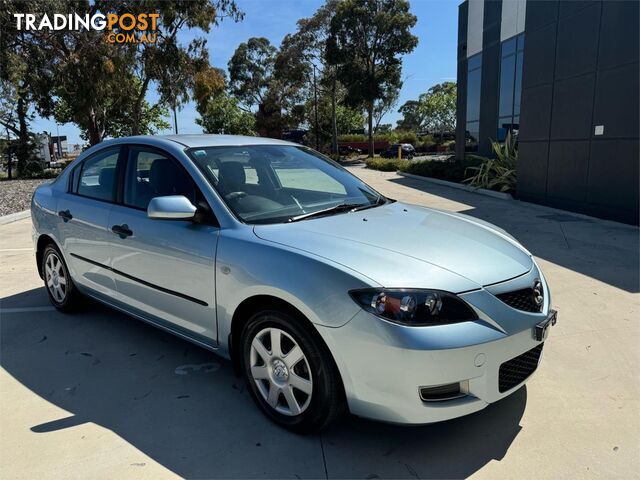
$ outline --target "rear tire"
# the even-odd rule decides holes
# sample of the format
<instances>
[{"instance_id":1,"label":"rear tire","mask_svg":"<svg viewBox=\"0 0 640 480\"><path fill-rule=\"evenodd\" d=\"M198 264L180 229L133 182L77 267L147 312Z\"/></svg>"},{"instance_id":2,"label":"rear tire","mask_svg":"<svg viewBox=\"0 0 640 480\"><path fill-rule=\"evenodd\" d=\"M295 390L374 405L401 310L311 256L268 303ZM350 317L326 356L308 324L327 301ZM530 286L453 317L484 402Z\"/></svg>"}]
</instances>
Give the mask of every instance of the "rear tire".
<instances>
[{"instance_id":1,"label":"rear tire","mask_svg":"<svg viewBox=\"0 0 640 480\"><path fill-rule=\"evenodd\" d=\"M60 251L54 244L50 243L45 248L42 257L42 271L46 290L50 301L55 308L61 311L68 312L75 310L81 302L81 296L71 278L68 268Z\"/></svg>"},{"instance_id":2,"label":"rear tire","mask_svg":"<svg viewBox=\"0 0 640 480\"><path fill-rule=\"evenodd\" d=\"M307 330L301 321L288 313L272 310L266 310L254 314L244 327L241 338L243 369L245 379L254 400L262 410L272 421L285 428L298 433L311 433L319 431L336 418L344 409L344 404L341 381L333 360L324 344Z\"/></svg>"}]
</instances>

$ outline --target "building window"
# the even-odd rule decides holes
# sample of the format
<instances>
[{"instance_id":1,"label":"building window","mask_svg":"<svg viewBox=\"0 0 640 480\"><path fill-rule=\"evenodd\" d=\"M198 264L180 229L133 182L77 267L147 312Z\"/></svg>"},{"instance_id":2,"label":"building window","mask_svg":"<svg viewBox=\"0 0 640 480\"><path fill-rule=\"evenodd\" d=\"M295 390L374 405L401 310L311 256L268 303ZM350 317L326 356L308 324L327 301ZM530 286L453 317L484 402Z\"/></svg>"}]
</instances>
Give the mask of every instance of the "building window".
<instances>
[{"instance_id":1,"label":"building window","mask_svg":"<svg viewBox=\"0 0 640 480\"><path fill-rule=\"evenodd\" d=\"M524 46L524 33L502 42L501 49L500 75L499 88L499 102L498 109L499 115L497 129L497 140L503 142L506 138L508 132L511 131L513 135L517 135L519 130L519 121L522 79L523 56Z\"/></svg>"},{"instance_id":2,"label":"building window","mask_svg":"<svg viewBox=\"0 0 640 480\"><path fill-rule=\"evenodd\" d=\"M480 108L482 59L482 54L480 53L473 56L468 59L467 67L468 71L467 76L467 97L466 120L466 128L465 151L478 151Z\"/></svg>"}]
</instances>

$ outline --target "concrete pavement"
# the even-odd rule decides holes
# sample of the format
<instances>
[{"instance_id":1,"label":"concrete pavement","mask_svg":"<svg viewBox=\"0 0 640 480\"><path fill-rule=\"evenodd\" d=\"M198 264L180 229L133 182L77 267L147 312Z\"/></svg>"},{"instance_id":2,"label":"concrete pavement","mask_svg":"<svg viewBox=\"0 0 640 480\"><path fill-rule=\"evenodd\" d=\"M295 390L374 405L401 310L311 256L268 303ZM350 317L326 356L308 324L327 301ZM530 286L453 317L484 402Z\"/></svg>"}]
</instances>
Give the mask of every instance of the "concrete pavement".
<instances>
[{"instance_id":1,"label":"concrete pavement","mask_svg":"<svg viewBox=\"0 0 640 480\"><path fill-rule=\"evenodd\" d=\"M551 285L554 304L561 314L545 347L544 362L526 388L476 414L453 421L421 427L398 427L352 418L344 419L319 436L300 437L279 429L263 418L226 361L197 347L94 303L75 315L63 315L50 308L35 267L28 219L0 226L0 440L0 477L5 478L353 478L441 478L445 477L510 478L636 477L640 468L640 397L638 228L578 216L515 201L500 200L381 172L352 168L354 172L387 196L408 202L463 212L495 223L512 233L536 256Z\"/></svg>"}]
</instances>

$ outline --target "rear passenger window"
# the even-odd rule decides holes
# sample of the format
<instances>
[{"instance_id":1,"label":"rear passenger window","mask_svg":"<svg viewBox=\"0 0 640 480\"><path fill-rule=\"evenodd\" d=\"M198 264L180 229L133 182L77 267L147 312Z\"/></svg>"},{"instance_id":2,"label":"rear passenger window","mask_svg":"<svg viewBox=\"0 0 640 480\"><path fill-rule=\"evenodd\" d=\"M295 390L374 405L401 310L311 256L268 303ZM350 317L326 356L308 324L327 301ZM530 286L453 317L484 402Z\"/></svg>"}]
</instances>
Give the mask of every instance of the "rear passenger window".
<instances>
[{"instance_id":1,"label":"rear passenger window","mask_svg":"<svg viewBox=\"0 0 640 480\"><path fill-rule=\"evenodd\" d=\"M182 195L186 197L194 204L196 203L196 190L192 179L176 161L157 151L134 147L130 147L125 183L124 200L125 205L146 210L151 199L155 197L174 195Z\"/></svg>"},{"instance_id":2,"label":"rear passenger window","mask_svg":"<svg viewBox=\"0 0 640 480\"><path fill-rule=\"evenodd\" d=\"M85 161L82 167L77 192L80 195L100 200L111 201L115 201L116 173L116 169L119 152L119 148L101 152Z\"/></svg>"}]
</instances>

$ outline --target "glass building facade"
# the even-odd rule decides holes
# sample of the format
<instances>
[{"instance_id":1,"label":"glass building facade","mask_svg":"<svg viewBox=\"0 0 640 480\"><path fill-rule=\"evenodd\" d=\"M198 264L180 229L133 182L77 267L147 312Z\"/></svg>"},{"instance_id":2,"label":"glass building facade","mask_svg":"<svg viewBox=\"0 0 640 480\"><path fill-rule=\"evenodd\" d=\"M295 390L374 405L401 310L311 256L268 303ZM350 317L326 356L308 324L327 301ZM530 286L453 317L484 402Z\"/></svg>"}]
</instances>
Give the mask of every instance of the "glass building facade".
<instances>
[{"instance_id":1,"label":"glass building facade","mask_svg":"<svg viewBox=\"0 0 640 480\"><path fill-rule=\"evenodd\" d=\"M640 32L637 21L640 16L640 2L619 0L570 1L496 0L465 0L459 6L457 58L457 101L456 156L461 159L470 151L489 158L494 157L492 140L504 141L510 131L517 139L518 156L515 195L518 199L637 225L640 221L640 88Z\"/></svg>"},{"instance_id":2,"label":"glass building facade","mask_svg":"<svg viewBox=\"0 0 640 480\"><path fill-rule=\"evenodd\" d=\"M482 70L482 54L480 53L473 56L468 59L467 87L466 120L466 151L474 152L478 150L480 115L481 88Z\"/></svg>"},{"instance_id":3,"label":"glass building facade","mask_svg":"<svg viewBox=\"0 0 640 480\"><path fill-rule=\"evenodd\" d=\"M524 48L524 33L522 33L501 43L501 49L499 87L498 123L496 139L502 143L510 130L514 136L518 134L520 121L520 110L522 87L522 79Z\"/></svg>"}]
</instances>

